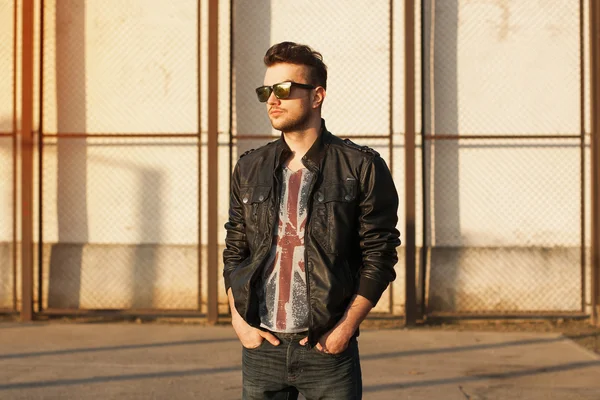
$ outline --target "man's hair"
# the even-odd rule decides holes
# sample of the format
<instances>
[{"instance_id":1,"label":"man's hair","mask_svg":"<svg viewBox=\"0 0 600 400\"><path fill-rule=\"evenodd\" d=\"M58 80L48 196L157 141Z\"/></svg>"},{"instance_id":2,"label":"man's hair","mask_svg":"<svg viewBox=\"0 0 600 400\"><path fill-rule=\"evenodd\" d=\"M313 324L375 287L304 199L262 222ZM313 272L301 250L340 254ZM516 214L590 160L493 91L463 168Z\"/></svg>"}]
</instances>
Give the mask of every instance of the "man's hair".
<instances>
[{"instance_id":1,"label":"man's hair","mask_svg":"<svg viewBox=\"0 0 600 400\"><path fill-rule=\"evenodd\" d=\"M268 67L280 63L287 63L308 66L310 70L310 83L314 85L321 86L326 90L327 72L327 68L323 61L322 55L308 46L291 42L281 42L270 47L267 51L264 57L264 64Z\"/></svg>"}]
</instances>

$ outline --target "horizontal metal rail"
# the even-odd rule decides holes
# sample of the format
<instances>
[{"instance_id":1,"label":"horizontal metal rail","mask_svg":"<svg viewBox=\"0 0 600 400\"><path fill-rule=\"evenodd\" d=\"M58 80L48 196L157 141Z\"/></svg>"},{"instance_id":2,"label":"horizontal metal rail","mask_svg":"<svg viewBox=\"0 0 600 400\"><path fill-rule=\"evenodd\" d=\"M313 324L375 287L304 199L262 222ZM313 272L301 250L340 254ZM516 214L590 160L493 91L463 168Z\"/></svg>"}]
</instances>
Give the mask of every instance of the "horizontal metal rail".
<instances>
[{"instance_id":1,"label":"horizontal metal rail","mask_svg":"<svg viewBox=\"0 0 600 400\"><path fill-rule=\"evenodd\" d=\"M479 319L483 320L504 319L556 319L560 318L569 319L588 319L590 315L580 311L567 312L555 311L533 311L529 312L525 311L513 312L501 312L495 311L491 312L483 311L478 311L476 312L429 312L427 315L427 321L436 320L444 320Z\"/></svg>"},{"instance_id":2,"label":"horizontal metal rail","mask_svg":"<svg viewBox=\"0 0 600 400\"><path fill-rule=\"evenodd\" d=\"M426 140L452 140L475 139L484 139L486 140L491 139L495 140L504 139L573 139L580 139L583 135L472 135L450 134L433 134L423 135Z\"/></svg>"},{"instance_id":3,"label":"horizontal metal rail","mask_svg":"<svg viewBox=\"0 0 600 400\"><path fill-rule=\"evenodd\" d=\"M237 140L242 140L263 139L270 139L274 140L280 138L280 135L268 135L252 134L247 135L232 135L232 139ZM353 135L342 135L336 134L336 136L344 138L357 139L388 139L391 137L388 135L359 135L361 134Z\"/></svg>"},{"instance_id":4,"label":"horizontal metal rail","mask_svg":"<svg viewBox=\"0 0 600 400\"><path fill-rule=\"evenodd\" d=\"M199 310L189 309L172 310L150 309L71 309L49 308L35 314L41 316L69 316L76 317L80 316L93 317L114 317L129 316L133 317L138 316L153 316L157 317L161 316L172 317L206 317L206 313L200 312Z\"/></svg>"},{"instance_id":5,"label":"horizontal metal rail","mask_svg":"<svg viewBox=\"0 0 600 400\"><path fill-rule=\"evenodd\" d=\"M199 133L159 133L155 134L145 133L100 133L96 134L92 133L43 133L41 137L48 138L69 138L73 139L96 138L199 138Z\"/></svg>"}]
</instances>

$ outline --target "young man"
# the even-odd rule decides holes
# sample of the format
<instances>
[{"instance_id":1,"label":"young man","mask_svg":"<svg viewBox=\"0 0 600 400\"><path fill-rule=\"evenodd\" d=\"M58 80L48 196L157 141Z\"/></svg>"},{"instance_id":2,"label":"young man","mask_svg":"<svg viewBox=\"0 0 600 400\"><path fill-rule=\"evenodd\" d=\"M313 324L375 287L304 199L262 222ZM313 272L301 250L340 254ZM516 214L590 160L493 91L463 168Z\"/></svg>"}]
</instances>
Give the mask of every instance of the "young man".
<instances>
[{"instance_id":1,"label":"young man","mask_svg":"<svg viewBox=\"0 0 600 400\"><path fill-rule=\"evenodd\" d=\"M265 102L271 125L283 135L277 140L242 156L236 166L232 177L230 207L224 257L224 279L232 313L232 325L243 346L243 395L245 399L297 398L299 391L308 399L359 399L363 395L357 340L359 326L395 276L396 248L400 243L397 222L398 197L389 169L376 151L340 139L329 132L321 118L321 108L326 95L327 70L321 55L307 46L284 41L271 47L263 58L267 68L263 86L256 89L259 101Z\"/></svg>"}]
</instances>

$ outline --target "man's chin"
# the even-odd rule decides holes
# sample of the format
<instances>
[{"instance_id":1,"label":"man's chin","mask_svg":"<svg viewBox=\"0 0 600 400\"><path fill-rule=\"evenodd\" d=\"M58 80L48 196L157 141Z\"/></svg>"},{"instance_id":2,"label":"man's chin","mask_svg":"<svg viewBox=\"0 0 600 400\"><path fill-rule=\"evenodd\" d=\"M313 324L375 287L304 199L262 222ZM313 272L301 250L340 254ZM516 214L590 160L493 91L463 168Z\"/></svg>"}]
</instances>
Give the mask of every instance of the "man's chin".
<instances>
[{"instance_id":1,"label":"man's chin","mask_svg":"<svg viewBox=\"0 0 600 400\"><path fill-rule=\"evenodd\" d=\"M273 128L274 129L280 131L286 130L287 124L284 123L286 122L281 121L276 120L278 119L271 119L270 121Z\"/></svg>"}]
</instances>

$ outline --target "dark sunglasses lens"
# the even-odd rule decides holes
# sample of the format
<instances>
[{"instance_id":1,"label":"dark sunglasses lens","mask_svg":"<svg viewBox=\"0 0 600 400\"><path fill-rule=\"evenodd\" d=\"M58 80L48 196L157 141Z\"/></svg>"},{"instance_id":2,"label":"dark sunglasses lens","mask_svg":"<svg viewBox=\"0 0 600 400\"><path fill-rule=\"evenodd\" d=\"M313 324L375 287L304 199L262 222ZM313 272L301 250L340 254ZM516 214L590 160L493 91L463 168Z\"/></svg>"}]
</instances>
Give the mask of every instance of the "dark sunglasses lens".
<instances>
[{"instance_id":1,"label":"dark sunglasses lens","mask_svg":"<svg viewBox=\"0 0 600 400\"><path fill-rule=\"evenodd\" d=\"M263 86L256 89L257 96L259 101L262 102L266 102L270 96L271 92L271 87L267 86Z\"/></svg>"},{"instance_id":2,"label":"dark sunglasses lens","mask_svg":"<svg viewBox=\"0 0 600 400\"><path fill-rule=\"evenodd\" d=\"M273 85L273 88L275 95L278 99L285 99L289 97L290 96L291 88L291 83L287 82L284 83Z\"/></svg>"}]
</instances>

